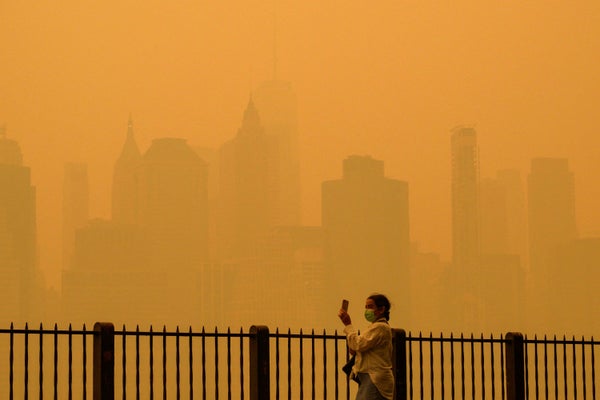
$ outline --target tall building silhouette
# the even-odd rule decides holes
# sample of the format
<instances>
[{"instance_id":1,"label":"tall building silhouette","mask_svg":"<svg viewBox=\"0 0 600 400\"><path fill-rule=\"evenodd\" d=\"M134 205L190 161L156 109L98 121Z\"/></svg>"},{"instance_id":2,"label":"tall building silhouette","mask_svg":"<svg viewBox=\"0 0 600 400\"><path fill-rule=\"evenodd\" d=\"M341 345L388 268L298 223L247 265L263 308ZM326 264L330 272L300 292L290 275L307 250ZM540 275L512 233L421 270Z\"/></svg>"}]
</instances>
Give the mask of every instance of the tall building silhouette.
<instances>
[{"instance_id":1,"label":"tall building silhouette","mask_svg":"<svg viewBox=\"0 0 600 400\"><path fill-rule=\"evenodd\" d=\"M471 272L477 264L479 252L478 188L478 155L476 131L469 127L458 127L453 130L451 140L452 174L452 257L454 266L459 274L463 275Z\"/></svg>"},{"instance_id":2,"label":"tall building silhouette","mask_svg":"<svg viewBox=\"0 0 600 400\"><path fill-rule=\"evenodd\" d=\"M499 170L495 178L481 179L479 197L480 225L480 254L477 274L480 278L478 284L478 298L482 312L479 318L480 324L479 328L500 331L507 325L522 329L523 320L524 288L526 277L524 266L524 234L525 230L524 209L524 194L519 172L515 170Z\"/></svg>"},{"instance_id":3,"label":"tall building silhouette","mask_svg":"<svg viewBox=\"0 0 600 400\"><path fill-rule=\"evenodd\" d=\"M137 196L138 200L138 225L148 236L155 261L159 264L158 268L180 271L195 267L208 260L208 214L207 169L206 163L187 145L185 139L175 138L160 138L153 141L151 146L145 153L136 175L138 186Z\"/></svg>"},{"instance_id":4,"label":"tall building silhouette","mask_svg":"<svg viewBox=\"0 0 600 400\"><path fill-rule=\"evenodd\" d=\"M528 205L529 227L530 263L532 271L541 277L545 274L549 259L553 257L556 246L561 245L577 238L576 226L574 184L573 174L569 169L568 160L560 158L536 158L531 161L531 171L528 177Z\"/></svg>"},{"instance_id":5,"label":"tall building silhouette","mask_svg":"<svg viewBox=\"0 0 600 400\"><path fill-rule=\"evenodd\" d=\"M453 292L450 297L454 302L452 309L457 311L456 321L460 325L469 329L477 329L481 323L484 312L481 291L481 270L478 265L480 260L479 203L478 188L479 172L477 140L477 133L472 127L462 127L453 128L451 138L451 168L452 248L452 260L453 270L451 287Z\"/></svg>"},{"instance_id":6,"label":"tall building silhouette","mask_svg":"<svg viewBox=\"0 0 600 400\"><path fill-rule=\"evenodd\" d=\"M276 172L278 163L275 142L264 131L259 115L251 97L244 112L242 124L234 138L222 145L219 151L219 218L218 223L219 257L223 259L256 257L259 244L278 221L278 211L276 206L277 188Z\"/></svg>"},{"instance_id":7,"label":"tall building silhouette","mask_svg":"<svg viewBox=\"0 0 600 400\"><path fill-rule=\"evenodd\" d=\"M395 306L395 310L405 324L408 317L410 308L409 303L409 228L408 183L384 177L384 162L367 156L354 156L345 159L343 163L343 179L322 182L322 227L325 235L324 260L330 282L331 293L336 301L346 297L354 303L357 309L362 309L366 297L373 292L381 292L389 295Z\"/></svg>"},{"instance_id":8,"label":"tall building silhouette","mask_svg":"<svg viewBox=\"0 0 600 400\"><path fill-rule=\"evenodd\" d=\"M262 83L253 93L253 99L259 114L261 123L266 134L273 139L275 147L277 164L273 166L276 170L275 175L275 204L274 226L292 226L299 225L301 221L301 201L300 168L298 148L297 99L290 82L278 80L270 80Z\"/></svg>"},{"instance_id":9,"label":"tall building silhouette","mask_svg":"<svg viewBox=\"0 0 600 400\"><path fill-rule=\"evenodd\" d=\"M168 301L169 297L166 288L168 279L151 268L152 259L148 252L148 243L141 231L135 225L125 225L101 219L92 219L83 227L75 231L73 256L70 263L62 270L62 296L64 319L69 322L90 324L100 320L110 320L116 323L146 323L157 322L166 323L174 313Z\"/></svg>"},{"instance_id":10,"label":"tall building silhouette","mask_svg":"<svg viewBox=\"0 0 600 400\"><path fill-rule=\"evenodd\" d=\"M524 186L519 171L506 169L498 171L495 178L485 178L480 181L479 201L480 221L480 249L482 254L509 254L519 256L522 265L527 265L528 261L526 257L527 252L526 239L526 208Z\"/></svg>"},{"instance_id":11,"label":"tall building silhouette","mask_svg":"<svg viewBox=\"0 0 600 400\"><path fill-rule=\"evenodd\" d=\"M75 234L76 230L83 227L88 222L89 216L89 187L87 165L82 163L66 163L64 168L63 189L63 224L62 228L63 248L63 266L67 266L71 261L73 253Z\"/></svg>"},{"instance_id":12,"label":"tall building silhouette","mask_svg":"<svg viewBox=\"0 0 600 400\"><path fill-rule=\"evenodd\" d=\"M137 223L138 199L138 182L136 176L142 160L141 154L135 139L133 131L133 123L130 115L128 123L128 128L124 145L114 167L112 189L112 218L116 223L132 225Z\"/></svg>"},{"instance_id":13,"label":"tall building silhouette","mask_svg":"<svg viewBox=\"0 0 600 400\"><path fill-rule=\"evenodd\" d=\"M31 183L29 167L24 166L20 147L17 142L6 137L4 129L0 134L0 247L2 251L0 257L0 273L6 280L4 285L7 289L1 296L4 302L2 308L10 311L10 316L26 320L39 315L34 308L35 299L37 295L36 288L38 276L36 274L36 192Z\"/></svg>"},{"instance_id":14,"label":"tall building silhouette","mask_svg":"<svg viewBox=\"0 0 600 400\"><path fill-rule=\"evenodd\" d=\"M563 158L536 158L531 161L531 169L528 179L528 212L530 273L531 313L540 323L545 324L557 317L552 310L557 294L563 292L555 290L561 280L556 272L556 259L560 247L568 245L577 238L575 211L574 180L573 174L569 169L568 160ZM569 265L559 266L567 269L562 273L566 273L576 266ZM560 301L568 301L567 298Z\"/></svg>"}]
</instances>

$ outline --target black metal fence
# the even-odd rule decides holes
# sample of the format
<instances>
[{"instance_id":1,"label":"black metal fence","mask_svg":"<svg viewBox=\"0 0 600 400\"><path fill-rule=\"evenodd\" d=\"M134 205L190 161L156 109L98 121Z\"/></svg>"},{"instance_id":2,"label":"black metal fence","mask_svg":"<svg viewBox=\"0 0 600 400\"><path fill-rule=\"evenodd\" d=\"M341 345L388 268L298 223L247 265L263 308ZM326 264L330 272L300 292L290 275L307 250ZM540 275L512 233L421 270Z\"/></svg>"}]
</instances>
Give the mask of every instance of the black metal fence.
<instances>
[{"instance_id":1,"label":"black metal fence","mask_svg":"<svg viewBox=\"0 0 600 400\"><path fill-rule=\"evenodd\" d=\"M0 398L105 399L337 399L354 399L357 387L340 369L349 357L344 336L335 332L271 332L265 326L254 326L248 331L206 331L154 329L140 330L115 329L111 324L96 323L94 330L51 327L0 329ZM596 379L598 341L572 338L528 338L516 333L495 337L413 335L394 329L394 367L397 399L596 399Z\"/></svg>"}]
</instances>

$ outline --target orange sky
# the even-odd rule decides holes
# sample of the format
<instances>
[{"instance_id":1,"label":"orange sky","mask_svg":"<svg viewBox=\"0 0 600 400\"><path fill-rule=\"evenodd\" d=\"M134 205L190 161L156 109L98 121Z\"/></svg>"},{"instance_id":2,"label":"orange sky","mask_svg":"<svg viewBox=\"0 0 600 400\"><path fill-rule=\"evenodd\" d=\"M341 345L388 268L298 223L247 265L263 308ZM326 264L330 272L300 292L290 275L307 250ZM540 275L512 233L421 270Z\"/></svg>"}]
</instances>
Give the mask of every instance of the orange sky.
<instances>
[{"instance_id":1,"label":"orange sky","mask_svg":"<svg viewBox=\"0 0 600 400\"><path fill-rule=\"evenodd\" d=\"M191 144L217 147L235 134L252 87L273 76L274 8L277 16L277 77L291 81L298 97L302 167L304 221L308 224L320 224L320 182L340 176L342 159L351 154L368 154L385 161L387 176L409 181L412 240L420 243L422 250L440 252L445 259L450 258L449 130L457 124L474 124L479 134L482 177L492 176L498 168L520 168L525 179L532 156L568 157L575 175L580 234L600 233L600 165L597 109L600 99L600 1L470 1L436 2L385 0L381 2L293 0L156 1L106 0L100 2L65 0L56 1L0 0L0 123L7 123L8 136L19 141L37 189L40 263L51 283L57 284L60 269L61 199L63 162L87 160L91 179L91 216L109 217L111 171L125 136L128 113L133 113L136 135L143 150L157 136L185 136Z\"/></svg>"}]
</instances>

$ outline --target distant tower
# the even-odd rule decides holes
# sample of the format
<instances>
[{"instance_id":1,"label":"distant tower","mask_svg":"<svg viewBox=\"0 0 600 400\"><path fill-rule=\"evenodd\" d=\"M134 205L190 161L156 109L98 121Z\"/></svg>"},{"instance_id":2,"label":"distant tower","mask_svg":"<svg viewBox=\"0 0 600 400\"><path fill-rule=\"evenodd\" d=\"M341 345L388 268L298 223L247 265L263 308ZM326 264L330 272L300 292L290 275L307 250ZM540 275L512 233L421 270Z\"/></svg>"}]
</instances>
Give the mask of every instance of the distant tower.
<instances>
[{"instance_id":1,"label":"distant tower","mask_svg":"<svg viewBox=\"0 0 600 400\"><path fill-rule=\"evenodd\" d=\"M85 226L89 218L89 189L87 165L80 163L66 163L64 169L63 192L63 268L67 268L70 264L73 253L75 236L75 231Z\"/></svg>"},{"instance_id":2,"label":"distant tower","mask_svg":"<svg viewBox=\"0 0 600 400\"><path fill-rule=\"evenodd\" d=\"M206 163L189 147L184 139L176 138L162 138L154 140L144 156L138 171L138 224L146 233L151 241L151 247L160 269L169 270L179 270L197 266L208 260L208 214L207 169Z\"/></svg>"},{"instance_id":3,"label":"distant tower","mask_svg":"<svg viewBox=\"0 0 600 400\"><path fill-rule=\"evenodd\" d=\"M557 246L565 244L577 238L575 210L574 185L573 173L569 169L568 160L559 158L536 158L531 161L531 171L528 178L529 241L530 245L530 265L532 272L540 277L544 277L549 260L553 257Z\"/></svg>"},{"instance_id":4,"label":"distant tower","mask_svg":"<svg viewBox=\"0 0 600 400\"><path fill-rule=\"evenodd\" d=\"M115 164L113 175L112 196L112 219L117 223L131 225L137 223L137 203L138 183L136 177L137 172L142 160L141 155L134 137L133 130L133 123L130 115L129 119L126 139L120 155Z\"/></svg>"},{"instance_id":5,"label":"distant tower","mask_svg":"<svg viewBox=\"0 0 600 400\"><path fill-rule=\"evenodd\" d=\"M33 305L36 294L35 290L36 274L36 193L35 189L31 184L29 167L23 166L21 150L17 142L6 138L6 133L4 129L0 133L0 237L1 241L0 248L0 273L4 278L2 282L7 289L0 297L3 305L2 310L10 310L11 317L16 316L25 320L31 319L34 315Z\"/></svg>"},{"instance_id":6,"label":"distant tower","mask_svg":"<svg viewBox=\"0 0 600 400\"><path fill-rule=\"evenodd\" d=\"M519 256L522 266L528 262L525 258L526 252L526 234L525 199L523 183L518 170L502 170L497 172L496 178L482 179L480 183L480 246L482 254L509 254Z\"/></svg>"},{"instance_id":7,"label":"distant tower","mask_svg":"<svg viewBox=\"0 0 600 400\"><path fill-rule=\"evenodd\" d=\"M478 188L478 156L476 132L473 128L465 127L457 127L452 132L451 144L452 152L452 234L453 264L458 274L463 275L471 273L477 265L479 253Z\"/></svg>"},{"instance_id":8,"label":"distant tower","mask_svg":"<svg viewBox=\"0 0 600 400\"><path fill-rule=\"evenodd\" d=\"M322 225L325 237L324 260L330 279L330 285L336 298L343 296L357 296L349 300L355 301L358 310L366 297L373 292L381 292L387 294L397 306L398 315L406 321L409 310L409 228L408 183L384 177L384 161L362 156L351 156L343 161L343 179L322 182Z\"/></svg>"},{"instance_id":9,"label":"distant tower","mask_svg":"<svg viewBox=\"0 0 600 400\"><path fill-rule=\"evenodd\" d=\"M265 134L258 112L251 97L244 113L242 124L236 136L221 147L219 151L220 174L219 181L219 197L220 209L218 226L221 258L234 258L256 256L258 244L278 221L276 208L277 180L275 176L277 161L274 141Z\"/></svg>"},{"instance_id":10,"label":"distant tower","mask_svg":"<svg viewBox=\"0 0 600 400\"><path fill-rule=\"evenodd\" d=\"M531 278L529 292L531 297L528 302L531 308L531 319L544 326L560 318L566 321L566 316L562 316L564 308L564 302L572 302L572 295L565 296L565 287L569 286L568 282L577 274L581 266L558 262L561 253L577 239L575 211L574 182L573 174L569 169L568 160L560 158L536 158L531 161L531 169L528 179L529 252ZM586 286L581 284L582 290Z\"/></svg>"},{"instance_id":11,"label":"distant tower","mask_svg":"<svg viewBox=\"0 0 600 400\"><path fill-rule=\"evenodd\" d=\"M290 82L275 80L263 82L253 93L253 99L259 114L262 125L265 133L271 137L275 144L277 164L273 166L275 170L275 203L276 211L274 224L282 226L299 225L301 221L301 203L300 166L298 152L297 100Z\"/></svg>"}]
</instances>

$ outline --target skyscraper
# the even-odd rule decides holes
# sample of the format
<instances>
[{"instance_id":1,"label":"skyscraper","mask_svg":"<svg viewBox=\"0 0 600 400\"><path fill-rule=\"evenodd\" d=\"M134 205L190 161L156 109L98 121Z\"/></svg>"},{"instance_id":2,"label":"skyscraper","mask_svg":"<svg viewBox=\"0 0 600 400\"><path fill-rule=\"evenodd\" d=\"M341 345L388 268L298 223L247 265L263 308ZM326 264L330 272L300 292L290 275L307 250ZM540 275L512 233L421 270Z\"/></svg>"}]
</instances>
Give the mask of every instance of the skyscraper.
<instances>
[{"instance_id":1,"label":"skyscraper","mask_svg":"<svg viewBox=\"0 0 600 400\"><path fill-rule=\"evenodd\" d=\"M160 264L159 269L183 270L198 266L208 260L208 216L207 165L187 144L184 138L162 138L154 140L145 154L137 172L138 225L148 235L155 261Z\"/></svg>"},{"instance_id":2,"label":"skyscraper","mask_svg":"<svg viewBox=\"0 0 600 400\"><path fill-rule=\"evenodd\" d=\"M454 267L458 274L463 275L471 273L477 264L479 252L478 190L478 156L476 130L469 127L457 127L452 132L451 142L452 156L452 253Z\"/></svg>"},{"instance_id":3,"label":"skyscraper","mask_svg":"<svg viewBox=\"0 0 600 400\"><path fill-rule=\"evenodd\" d=\"M64 169L63 193L63 267L68 266L71 261L74 245L75 231L85 225L89 218L89 189L87 165L82 163L66 163Z\"/></svg>"},{"instance_id":4,"label":"skyscraper","mask_svg":"<svg viewBox=\"0 0 600 400\"><path fill-rule=\"evenodd\" d=\"M220 147L219 152L220 175L219 180L219 201L220 207L218 223L218 232L220 248L219 255L221 259L235 258L256 256L259 243L277 222L278 211L276 206L277 188L276 172L278 163L275 142L265 134L258 112L251 97L244 113L242 124L235 137Z\"/></svg>"},{"instance_id":5,"label":"skyscraper","mask_svg":"<svg viewBox=\"0 0 600 400\"><path fill-rule=\"evenodd\" d=\"M277 164L273 166L276 170L275 176L275 203L276 211L274 225L281 226L290 226L299 225L301 221L301 210L300 201L301 197L300 172L298 149L297 100L290 82L278 80L270 80L262 83L253 93L253 99L259 114L262 125L266 134L272 137L275 147Z\"/></svg>"},{"instance_id":6,"label":"skyscraper","mask_svg":"<svg viewBox=\"0 0 600 400\"><path fill-rule=\"evenodd\" d=\"M6 134L3 130L0 135L0 239L4 254L0 256L0 274L4 275L12 283L6 282L12 288L7 291L11 293L10 298L17 294L18 298L4 299L8 302L3 304L3 308L14 306L18 316L24 320L32 318L34 314L33 304L36 294L35 290L37 277L36 272L36 193L35 189L31 184L29 167L23 166L22 153L19 145L16 141L6 138Z\"/></svg>"},{"instance_id":7,"label":"skyscraper","mask_svg":"<svg viewBox=\"0 0 600 400\"><path fill-rule=\"evenodd\" d=\"M126 139L120 155L115 164L113 175L112 194L112 218L116 223L131 225L137 223L138 197L138 182L136 176L142 160L141 155L133 134L133 124L131 116L129 118Z\"/></svg>"},{"instance_id":8,"label":"skyscraper","mask_svg":"<svg viewBox=\"0 0 600 400\"><path fill-rule=\"evenodd\" d=\"M573 174L569 169L568 160L561 158L536 158L531 161L531 171L528 177L528 204L529 226L530 261L531 271L541 279L544 279L549 261L553 256L557 246L573 240L577 238L575 211L574 181Z\"/></svg>"},{"instance_id":9,"label":"skyscraper","mask_svg":"<svg viewBox=\"0 0 600 400\"><path fill-rule=\"evenodd\" d=\"M384 162L367 156L355 156L343 160L343 179L322 182L322 225L325 237L324 260L330 282L331 292L335 299L348 298L360 309L366 297L373 292L381 292L388 295L406 321L409 310L409 228L408 183L384 177Z\"/></svg>"}]
</instances>

